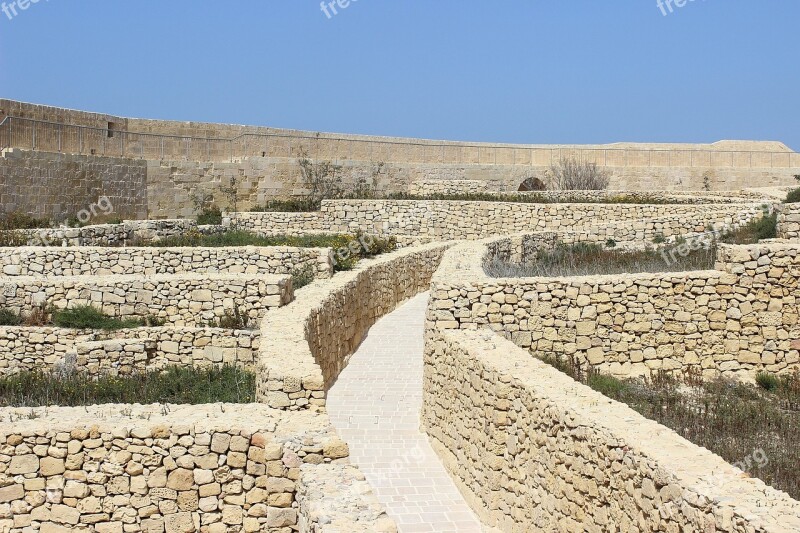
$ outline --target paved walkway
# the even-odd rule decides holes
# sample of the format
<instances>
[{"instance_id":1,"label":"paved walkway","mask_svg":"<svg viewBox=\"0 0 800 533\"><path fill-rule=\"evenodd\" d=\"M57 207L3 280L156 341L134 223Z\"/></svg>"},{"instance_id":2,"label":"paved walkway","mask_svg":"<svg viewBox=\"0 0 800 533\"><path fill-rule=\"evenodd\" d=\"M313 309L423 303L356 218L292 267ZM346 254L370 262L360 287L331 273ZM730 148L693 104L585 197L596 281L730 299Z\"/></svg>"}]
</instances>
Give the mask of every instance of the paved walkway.
<instances>
[{"instance_id":1,"label":"paved walkway","mask_svg":"<svg viewBox=\"0 0 800 533\"><path fill-rule=\"evenodd\" d=\"M380 501L386 505L388 513L397 521L401 533L429 532L436 533L482 533L482 528L428 443L427 437L419 431L422 400L424 314L428 297L426 293L413 299L377 323L330 391L327 400L328 412L341 437L349 443L352 461L362 470L374 488Z\"/></svg>"}]
</instances>

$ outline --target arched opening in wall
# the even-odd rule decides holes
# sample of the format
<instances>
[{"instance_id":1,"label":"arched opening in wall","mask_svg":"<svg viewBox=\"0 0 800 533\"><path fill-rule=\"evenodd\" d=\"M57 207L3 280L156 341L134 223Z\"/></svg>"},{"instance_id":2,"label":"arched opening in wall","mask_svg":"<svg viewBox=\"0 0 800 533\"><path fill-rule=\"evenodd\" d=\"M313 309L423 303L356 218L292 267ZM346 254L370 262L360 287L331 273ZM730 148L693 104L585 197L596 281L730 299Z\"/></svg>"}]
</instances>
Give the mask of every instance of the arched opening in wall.
<instances>
[{"instance_id":1,"label":"arched opening in wall","mask_svg":"<svg viewBox=\"0 0 800 533\"><path fill-rule=\"evenodd\" d=\"M519 187L518 192L538 191L542 191L547 190L546 186L543 181L537 178L532 177L526 179Z\"/></svg>"}]
</instances>

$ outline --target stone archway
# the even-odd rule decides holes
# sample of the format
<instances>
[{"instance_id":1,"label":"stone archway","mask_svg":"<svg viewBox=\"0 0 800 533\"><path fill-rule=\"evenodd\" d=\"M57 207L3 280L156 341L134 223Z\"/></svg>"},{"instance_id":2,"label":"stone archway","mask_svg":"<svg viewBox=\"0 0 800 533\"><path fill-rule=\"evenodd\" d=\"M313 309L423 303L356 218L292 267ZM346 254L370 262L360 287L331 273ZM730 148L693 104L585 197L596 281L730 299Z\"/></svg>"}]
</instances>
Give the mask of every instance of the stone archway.
<instances>
[{"instance_id":1,"label":"stone archway","mask_svg":"<svg viewBox=\"0 0 800 533\"><path fill-rule=\"evenodd\" d=\"M519 187L518 192L540 191L548 190L544 182L538 178L531 177L523 181Z\"/></svg>"}]
</instances>

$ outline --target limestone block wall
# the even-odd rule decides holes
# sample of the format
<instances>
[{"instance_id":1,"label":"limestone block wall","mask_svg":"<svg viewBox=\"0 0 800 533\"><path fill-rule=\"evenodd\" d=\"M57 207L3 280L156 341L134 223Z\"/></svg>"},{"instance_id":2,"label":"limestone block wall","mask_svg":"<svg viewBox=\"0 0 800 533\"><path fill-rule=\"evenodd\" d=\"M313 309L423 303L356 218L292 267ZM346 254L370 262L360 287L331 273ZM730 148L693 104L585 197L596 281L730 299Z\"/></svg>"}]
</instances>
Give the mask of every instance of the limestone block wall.
<instances>
[{"instance_id":1,"label":"limestone block wall","mask_svg":"<svg viewBox=\"0 0 800 533\"><path fill-rule=\"evenodd\" d=\"M800 238L800 203L790 203L786 204L776 204L777 216L777 237L781 239L795 240Z\"/></svg>"},{"instance_id":2,"label":"limestone block wall","mask_svg":"<svg viewBox=\"0 0 800 533\"><path fill-rule=\"evenodd\" d=\"M295 270L308 270L319 278L329 278L334 272L329 248L260 247L212 248L176 248L136 247L116 248L88 247L73 248L43 247L21 247L17 248L0 248L0 272L6 276L70 276L93 275L149 275L195 273L291 274Z\"/></svg>"},{"instance_id":3,"label":"limestone block wall","mask_svg":"<svg viewBox=\"0 0 800 533\"><path fill-rule=\"evenodd\" d=\"M182 274L178 275L130 276L85 276L54 278L14 277L0 277L0 305L23 314L35 306L46 305L61 309L92 304L111 316L129 318L153 315L175 326L200 326L224 316L226 311L238 310L255 322L263 317L267 310L285 305L293 299L291 276L282 275L215 274Z\"/></svg>"},{"instance_id":4,"label":"limestone block wall","mask_svg":"<svg viewBox=\"0 0 800 533\"><path fill-rule=\"evenodd\" d=\"M138 371L163 369L168 366L218 366L228 364L253 368L260 343L260 333L255 330L233 330L213 328L173 327L153 327L111 332L75 330L51 327L16 327L0 326L0 377L25 372L70 369L94 375L103 374L128 374Z\"/></svg>"},{"instance_id":5,"label":"limestone block wall","mask_svg":"<svg viewBox=\"0 0 800 533\"><path fill-rule=\"evenodd\" d=\"M0 212L22 212L41 218L52 218L58 220L79 216L80 211L85 211L98 220L121 217L134 219L148 217L146 188L147 170L144 162L132 159L53 153L13 149L0 152ZM107 199L113 210L93 208L103 196Z\"/></svg>"},{"instance_id":6,"label":"limestone block wall","mask_svg":"<svg viewBox=\"0 0 800 533\"><path fill-rule=\"evenodd\" d=\"M707 377L727 376L751 381L760 370L775 373L792 372L800 368L796 265L800 262L800 249L795 245L777 244L746 246L720 245L717 271L558 278L488 278L480 268L489 251L485 243L467 243L450 249L433 279L427 321L430 329L495 330L536 356L566 358L608 374L623 377L646 375L659 370L700 372Z\"/></svg>"},{"instance_id":7,"label":"limestone block wall","mask_svg":"<svg viewBox=\"0 0 800 533\"><path fill-rule=\"evenodd\" d=\"M405 300L428 289L432 276L449 244L429 244L402 250L360 262L353 271L343 272L328 280L323 280L299 290L293 303L283 308L267 314L261 325L262 338L259 359L258 401L277 408L293 410L320 409L324 408L326 392L362 341L371 326Z\"/></svg>"},{"instance_id":8,"label":"limestone block wall","mask_svg":"<svg viewBox=\"0 0 800 533\"><path fill-rule=\"evenodd\" d=\"M422 425L434 447L471 506L487 524L507 533L526 531L674 531L785 532L800 531L800 503L756 479L750 479L716 455L689 442L664 427L578 383L504 339L486 331L432 331L426 340Z\"/></svg>"},{"instance_id":9,"label":"limestone block wall","mask_svg":"<svg viewBox=\"0 0 800 533\"><path fill-rule=\"evenodd\" d=\"M345 460L349 453L346 445L336 437L326 416L309 413L285 413L257 405L220 404L204 406L135 406L109 405L81 408L0 409L0 529L12 533L80 530L95 533L137 531L180 533L191 531L263 531L273 533L287 533L298 530L297 496L303 464L317 465L321 472Z\"/></svg>"}]
</instances>

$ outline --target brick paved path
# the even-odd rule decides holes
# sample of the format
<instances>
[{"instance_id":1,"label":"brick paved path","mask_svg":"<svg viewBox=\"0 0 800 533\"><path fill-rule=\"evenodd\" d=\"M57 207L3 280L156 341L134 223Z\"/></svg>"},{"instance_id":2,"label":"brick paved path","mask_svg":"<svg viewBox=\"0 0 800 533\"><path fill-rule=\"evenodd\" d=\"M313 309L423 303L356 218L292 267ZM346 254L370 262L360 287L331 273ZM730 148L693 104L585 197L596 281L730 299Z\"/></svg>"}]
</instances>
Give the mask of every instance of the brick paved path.
<instances>
[{"instance_id":1,"label":"brick paved path","mask_svg":"<svg viewBox=\"0 0 800 533\"><path fill-rule=\"evenodd\" d=\"M349 443L352 461L359 466L375 489L378 497L387 507L388 512L398 523L401 533L424 532L482 533L482 527L463 499L429 444L426 436L419 431L422 399L424 317L428 293L413 299L377 323L330 391L327 400L328 412L341 437Z\"/></svg>"}]
</instances>

